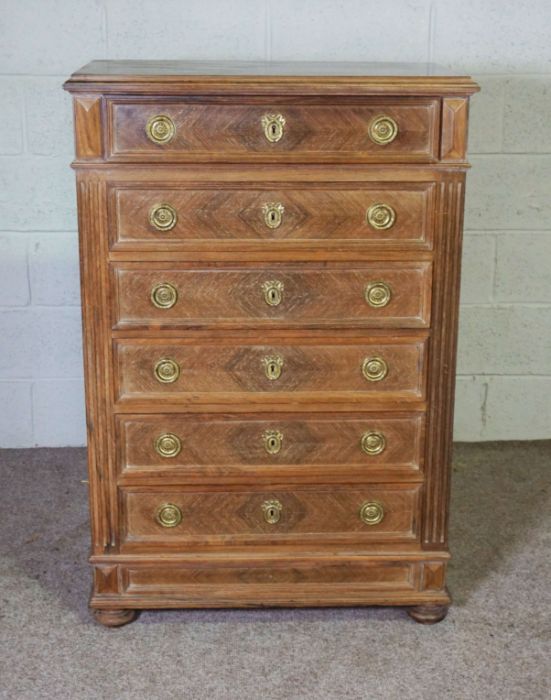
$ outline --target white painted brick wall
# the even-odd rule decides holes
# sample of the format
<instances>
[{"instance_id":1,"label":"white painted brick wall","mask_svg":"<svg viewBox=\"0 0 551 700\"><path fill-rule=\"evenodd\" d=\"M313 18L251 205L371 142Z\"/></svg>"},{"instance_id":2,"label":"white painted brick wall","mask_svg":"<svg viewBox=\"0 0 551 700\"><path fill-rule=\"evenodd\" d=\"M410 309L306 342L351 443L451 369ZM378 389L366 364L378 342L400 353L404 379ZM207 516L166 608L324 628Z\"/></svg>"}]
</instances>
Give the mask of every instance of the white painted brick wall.
<instances>
[{"instance_id":1,"label":"white painted brick wall","mask_svg":"<svg viewBox=\"0 0 551 700\"><path fill-rule=\"evenodd\" d=\"M3 0L0 21L0 170L0 447L79 445L85 440L82 381L75 195L74 178L69 166L73 151L71 103L60 84L75 69L94 58L433 61L475 75L484 91L472 99L470 149L473 168L468 180L455 429L457 440L532 439L551 437L551 105L551 3L547 0L387 0L213 0L164 0L161 13L158 0Z\"/></svg>"}]
</instances>

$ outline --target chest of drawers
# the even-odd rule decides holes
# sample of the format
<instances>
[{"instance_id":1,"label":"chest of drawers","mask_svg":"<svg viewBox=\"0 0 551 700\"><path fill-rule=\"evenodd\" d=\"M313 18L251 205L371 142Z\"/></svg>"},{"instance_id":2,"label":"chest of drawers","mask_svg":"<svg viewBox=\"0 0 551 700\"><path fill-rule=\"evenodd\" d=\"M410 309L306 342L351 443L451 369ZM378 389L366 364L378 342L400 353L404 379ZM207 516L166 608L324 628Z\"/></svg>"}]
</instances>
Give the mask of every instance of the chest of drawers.
<instances>
[{"instance_id":1,"label":"chest of drawers","mask_svg":"<svg viewBox=\"0 0 551 700\"><path fill-rule=\"evenodd\" d=\"M468 99L478 88L471 78L419 72L416 67L350 64L231 64L94 62L72 75L66 84L74 103L89 457L94 615L107 626L129 623L142 608L365 605L402 605L421 623L443 619L450 600L445 584L450 457Z\"/></svg>"}]
</instances>

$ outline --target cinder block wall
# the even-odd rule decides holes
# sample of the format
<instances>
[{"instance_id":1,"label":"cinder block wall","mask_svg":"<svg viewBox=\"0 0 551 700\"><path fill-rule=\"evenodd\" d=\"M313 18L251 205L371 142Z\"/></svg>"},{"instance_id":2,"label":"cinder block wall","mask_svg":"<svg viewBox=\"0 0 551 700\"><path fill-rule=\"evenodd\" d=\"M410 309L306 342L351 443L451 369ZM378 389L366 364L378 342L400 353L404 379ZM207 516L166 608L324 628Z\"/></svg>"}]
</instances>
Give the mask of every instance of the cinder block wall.
<instances>
[{"instance_id":1,"label":"cinder block wall","mask_svg":"<svg viewBox=\"0 0 551 700\"><path fill-rule=\"evenodd\" d=\"M476 76L484 91L473 99L470 155L474 167L468 183L455 434L456 440L535 439L551 436L551 3L547 0L386 0L162 0L2 0L0 28L0 447L82 445L85 440L81 356L75 193L69 163L73 155L70 99L60 88L68 74L93 58L284 60L354 60L420 62L433 61Z\"/></svg>"}]
</instances>

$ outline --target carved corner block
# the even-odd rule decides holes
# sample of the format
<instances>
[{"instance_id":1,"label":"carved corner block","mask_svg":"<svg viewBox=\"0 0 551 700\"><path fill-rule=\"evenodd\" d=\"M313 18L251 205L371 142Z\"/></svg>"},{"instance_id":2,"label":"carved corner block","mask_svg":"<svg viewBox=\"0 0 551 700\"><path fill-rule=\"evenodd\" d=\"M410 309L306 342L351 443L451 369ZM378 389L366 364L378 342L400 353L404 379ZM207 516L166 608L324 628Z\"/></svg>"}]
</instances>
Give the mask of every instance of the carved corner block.
<instances>
[{"instance_id":1,"label":"carved corner block","mask_svg":"<svg viewBox=\"0 0 551 700\"><path fill-rule=\"evenodd\" d=\"M73 103L75 126L75 143L76 157L84 159L101 159L103 155L102 120L102 97L79 95L73 98Z\"/></svg>"},{"instance_id":2,"label":"carved corner block","mask_svg":"<svg viewBox=\"0 0 551 700\"><path fill-rule=\"evenodd\" d=\"M97 594L117 594L119 591L119 587L118 566L94 566L94 589Z\"/></svg>"}]
</instances>

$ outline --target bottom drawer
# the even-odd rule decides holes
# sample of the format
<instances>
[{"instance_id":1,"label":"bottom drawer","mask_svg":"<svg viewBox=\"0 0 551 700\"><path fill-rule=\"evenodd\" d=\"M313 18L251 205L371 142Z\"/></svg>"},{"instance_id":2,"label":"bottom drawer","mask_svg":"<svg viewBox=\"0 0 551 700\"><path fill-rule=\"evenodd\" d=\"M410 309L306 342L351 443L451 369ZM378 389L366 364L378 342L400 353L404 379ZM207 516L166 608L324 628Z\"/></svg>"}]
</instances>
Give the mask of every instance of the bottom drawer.
<instances>
[{"instance_id":1,"label":"bottom drawer","mask_svg":"<svg viewBox=\"0 0 551 700\"><path fill-rule=\"evenodd\" d=\"M130 488L121 489L121 550L152 548L174 548L193 545L285 544L306 542L341 543L376 541L411 541L417 537L419 484L370 484L353 487L330 486L256 491L248 490L223 491L219 490Z\"/></svg>"}]
</instances>

